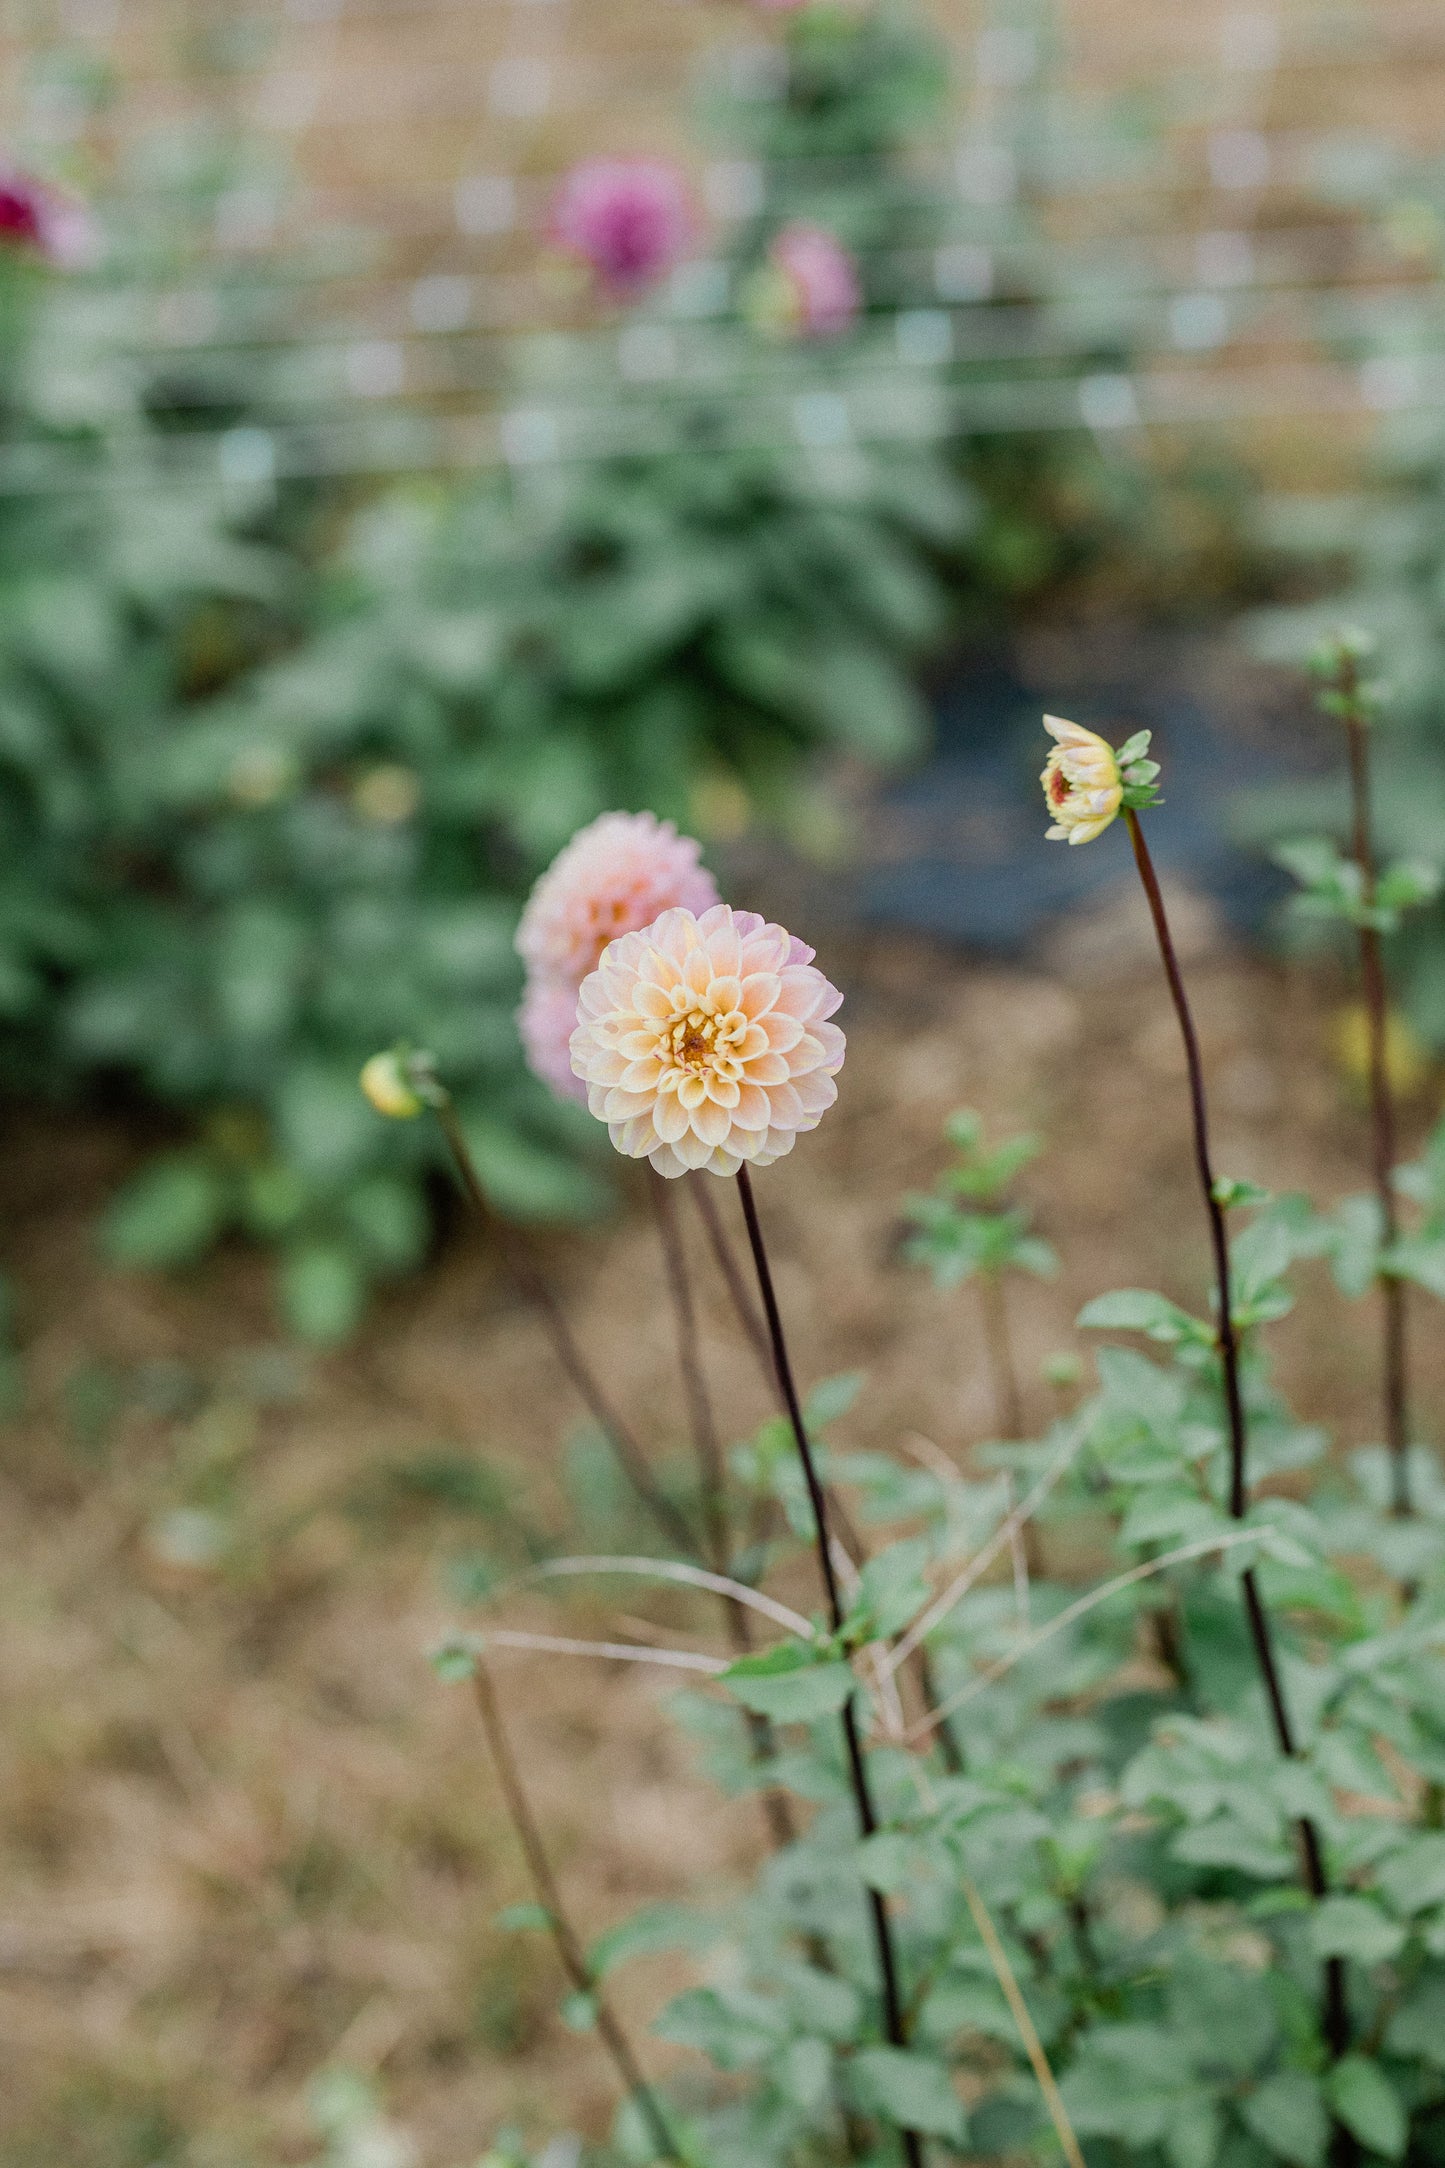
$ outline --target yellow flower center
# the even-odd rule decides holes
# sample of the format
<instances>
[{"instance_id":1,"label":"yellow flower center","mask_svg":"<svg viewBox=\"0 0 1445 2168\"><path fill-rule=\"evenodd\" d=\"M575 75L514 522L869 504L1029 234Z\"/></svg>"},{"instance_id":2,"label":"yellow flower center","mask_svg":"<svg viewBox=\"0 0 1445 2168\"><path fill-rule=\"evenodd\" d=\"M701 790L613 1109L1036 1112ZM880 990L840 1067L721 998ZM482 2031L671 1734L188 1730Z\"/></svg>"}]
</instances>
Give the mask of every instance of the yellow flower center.
<instances>
[{"instance_id":1,"label":"yellow flower center","mask_svg":"<svg viewBox=\"0 0 1445 2168\"><path fill-rule=\"evenodd\" d=\"M742 1078L742 1068L734 1052L748 1031L748 1020L740 1010L721 1015L697 995L678 988L674 998L687 1002L658 1032L655 1053L664 1070L663 1087L675 1087L686 1076L714 1076L736 1082Z\"/></svg>"}]
</instances>

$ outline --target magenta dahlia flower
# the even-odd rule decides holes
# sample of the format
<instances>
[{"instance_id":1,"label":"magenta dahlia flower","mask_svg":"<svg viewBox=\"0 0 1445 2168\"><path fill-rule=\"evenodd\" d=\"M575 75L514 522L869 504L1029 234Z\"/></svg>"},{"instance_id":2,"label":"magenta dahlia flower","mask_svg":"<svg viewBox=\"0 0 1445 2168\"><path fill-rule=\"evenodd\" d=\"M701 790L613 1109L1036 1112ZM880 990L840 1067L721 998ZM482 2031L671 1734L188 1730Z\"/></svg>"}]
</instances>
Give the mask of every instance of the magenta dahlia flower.
<instances>
[{"instance_id":1,"label":"magenta dahlia flower","mask_svg":"<svg viewBox=\"0 0 1445 2168\"><path fill-rule=\"evenodd\" d=\"M663 161L647 159L600 159L581 162L565 178L553 207L551 225L555 243L588 264L602 288L619 297L633 296L660 279L677 264L692 238L694 223L684 178L678 169Z\"/></svg>"}]
</instances>

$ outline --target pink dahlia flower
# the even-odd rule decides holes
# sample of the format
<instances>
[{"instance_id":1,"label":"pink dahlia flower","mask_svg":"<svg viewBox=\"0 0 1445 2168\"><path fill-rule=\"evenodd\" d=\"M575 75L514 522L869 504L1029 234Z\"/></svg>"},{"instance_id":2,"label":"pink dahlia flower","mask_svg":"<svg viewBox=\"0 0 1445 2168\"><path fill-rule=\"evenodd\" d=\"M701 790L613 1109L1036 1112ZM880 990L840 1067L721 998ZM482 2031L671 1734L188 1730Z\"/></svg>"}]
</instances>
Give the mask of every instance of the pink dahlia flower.
<instances>
[{"instance_id":1,"label":"pink dahlia flower","mask_svg":"<svg viewBox=\"0 0 1445 2168\"><path fill-rule=\"evenodd\" d=\"M649 812L634 813L605 813L575 835L536 884L521 917L515 944L531 975L575 991L612 939L647 925L674 905L700 913L718 901L716 883L699 862L701 846Z\"/></svg>"},{"instance_id":2,"label":"pink dahlia flower","mask_svg":"<svg viewBox=\"0 0 1445 2168\"><path fill-rule=\"evenodd\" d=\"M88 213L82 204L17 171L0 171L0 248L32 252L63 268L81 268L93 261L97 252L95 231Z\"/></svg>"},{"instance_id":3,"label":"pink dahlia flower","mask_svg":"<svg viewBox=\"0 0 1445 2168\"><path fill-rule=\"evenodd\" d=\"M781 229L769 248L767 286L761 313L775 328L805 338L831 338L846 332L857 318L862 299L855 259L830 230L820 225L796 220Z\"/></svg>"},{"instance_id":4,"label":"pink dahlia flower","mask_svg":"<svg viewBox=\"0 0 1445 2168\"><path fill-rule=\"evenodd\" d=\"M529 977L516 1021L529 1068L559 1098L586 1103L586 1087L572 1070L569 1043L578 1017L577 993L572 987L546 980Z\"/></svg>"},{"instance_id":5,"label":"pink dahlia flower","mask_svg":"<svg viewBox=\"0 0 1445 2168\"><path fill-rule=\"evenodd\" d=\"M778 926L718 903L698 916L683 907L665 912L653 925L613 942L582 987L571 1051L573 1069L587 1084L589 1110L607 1123L614 1146L629 1157L646 1157L669 1178L697 1168L733 1175L743 1163L764 1167L790 1151L798 1133L813 1129L836 1097L835 1075L845 1057L844 1035L829 1019L843 998L810 961L813 953Z\"/></svg>"},{"instance_id":6,"label":"pink dahlia flower","mask_svg":"<svg viewBox=\"0 0 1445 2168\"><path fill-rule=\"evenodd\" d=\"M682 173L665 162L646 159L601 159L582 162L565 179L552 209L552 234L558 245L585 261L608 292L621 296L634 295L669 272L684 253L693 233L693 219Z\"/></svg>"}]
</instances>

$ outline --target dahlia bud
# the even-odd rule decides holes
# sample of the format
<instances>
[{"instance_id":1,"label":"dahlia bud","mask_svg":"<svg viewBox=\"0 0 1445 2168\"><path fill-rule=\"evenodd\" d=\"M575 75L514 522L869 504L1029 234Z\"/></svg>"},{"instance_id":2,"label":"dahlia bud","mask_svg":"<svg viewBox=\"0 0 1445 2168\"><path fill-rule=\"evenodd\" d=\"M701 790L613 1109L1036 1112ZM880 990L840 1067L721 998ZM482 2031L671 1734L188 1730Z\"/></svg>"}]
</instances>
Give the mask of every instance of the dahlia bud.
<instances>
[{"instance_id":1,"label":"dahlia bud","mask_svg":"<svg viewBox=\"0 0 1445 2168\"><path fill-rule=\"evenodd\" d=\"M389 1119L413 1119L422 1113L425 1102L418 1088L423 1079L413 1073L412 1059L399 1050L395 1049L373 1055L359 1072L361 1089L376 1111Z\"/></svg>"},{"instance_id":2,"label":"dahlia bud","mask_svg":"<svg viewBox=\"0 0 1445 2168\"><path fill-rule=\"evenodd\" d=\"M1047 832L1048 839L1079 845L1095 840L1123 810L1141 810L1157 802L1158 764L1146 758L1151 734L1139 731L1118 752L1102 738L1079 725L1047 715L1044 726L1057 741L1040 776L1054 824Z\"/></svg>"}]
</instances>

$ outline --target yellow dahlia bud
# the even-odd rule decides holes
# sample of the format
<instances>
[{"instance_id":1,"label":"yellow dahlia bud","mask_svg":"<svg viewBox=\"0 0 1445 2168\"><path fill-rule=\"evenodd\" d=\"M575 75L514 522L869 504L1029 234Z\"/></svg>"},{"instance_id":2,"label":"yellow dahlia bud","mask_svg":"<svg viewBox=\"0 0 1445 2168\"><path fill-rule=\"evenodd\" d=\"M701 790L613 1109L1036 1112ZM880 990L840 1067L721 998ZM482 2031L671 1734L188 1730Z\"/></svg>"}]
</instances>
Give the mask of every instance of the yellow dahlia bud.
<instances>
[{"instance_id":1,"label":"yellow dahlia bud","mask_svg":"<svg viewBox=\"0 0 1445 2168\"><path fill-rule=\"evenodd\" d=\"M1057 742L1040 776L1054 824L1047 832L1048 840L1064 840L1075 846L1096 839L1118 815L1125 785L1114 749L1103 739L1079 725L1051 716L1044 716L1045 727Z\"/></svg>"},{"instance_id":2,"label":"yellow dahlia bud","mask_svg":"<svg viewBox=\"0 0 1445 2168\"><path fill-rule=\"evenodd\" d=\"M412 1119L423 1112L423 1102L408 1079L402 1057L394 1050L373 1055L365 1064L360 1074L361 1089L379 1115L393 1119Z\"/></svg>"}]
</instances>

